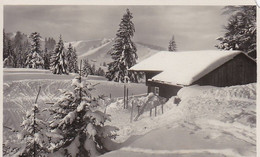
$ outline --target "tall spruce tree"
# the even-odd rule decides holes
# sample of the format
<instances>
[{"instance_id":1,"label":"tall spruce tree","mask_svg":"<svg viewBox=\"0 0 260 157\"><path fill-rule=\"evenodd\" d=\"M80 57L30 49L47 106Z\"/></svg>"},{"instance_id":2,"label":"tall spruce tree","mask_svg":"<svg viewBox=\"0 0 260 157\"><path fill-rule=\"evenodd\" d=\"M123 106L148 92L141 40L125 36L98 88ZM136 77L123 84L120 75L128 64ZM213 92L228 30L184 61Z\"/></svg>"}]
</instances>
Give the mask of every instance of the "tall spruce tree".
<instances>
[{"instance_id":1,"label":"tall spruce tree","mask_svg":"<svg viewBox=\"0 0 260 157\"><path fill-rule=\"evenodd\" d=\"M44 65L44 69L50 69L50 61L51 57L50 50L49 52L47 48L45 48L45 51L43 55Z\"/></svg>"},{"instance_id":2,"label":"tall spruce tree","mask_svg":"<svg viewBox=\"0 0 260 157\"><path fill-rule=\"evenodd\" d=\"M51 70L53 73L54 74L68 74L67 67L67 62L68 62L66 58L66 55L64 45L61 35L60 34L59 41L56 46L56 47L53 52L51 58Z\"/></svg>"},{"instance_id":3,"label":"tall spruce tree","mask_svg":"<svg viewBox=\"0 0 260 157\"><path fill-rule=\"evenodd\" d=\"M34 53L35 52L39 54L41 53L41 45L40 41L41 37L39 33L37 32L33 32L30 36L31 42L32 40L31 45L31 52Z\"/></svg>"},{"instance_id":4,"label":"tall spruce tree","mask_svg":"<svg viewBox=\"0 0 260 157\"><path fill-rule=\"evenodd\" d=\"M42 53L41 49L41 45L40 41L41 37L39 33L38 32L34 32L30 35L31 43L31 50L29 54L27 56L26 65L30 68L36 68L37 70L38 66L39 66L43 67L44 63L44 61L40 54Z\"/></svg>"},{"instance_id":5,"label":"tall spruce tree","mask_svg":"<svg viewBox=\"0 0 260 157\"><path fill-rule=\"evenodd\" d=\"M5 68L6 67L13 67L14 65L14 56L13 58L14 54L14 50L12 45L11 40L8 40L7 42L7 46L6 53L7 57L5 58L3 62Z\"/></svg>"},{"instance_id":6,"label":"tall spruce tree","mask_svg":"<svg viewBox=\"0 0 260 157\"><path fill-rule=\"evenodd\" d=\"M23 57L22 59L23 55L23 47L24 46L20 45L16 53L17 53L17 67L22 68L23 66Z\"/></svg>"},{"instance_id":7,"label":"tall spruce tree","mask_svg":"<svg viewBox=\"0 0 260 157\"><path fill-rule=\"evenodd\" d=\"M5 60L8 56L7 45L8 47L8 41L6 35L5 30L3 30L3 60Z\"/></svg>"},{"instance_id":8,"label":"tall spruce tree","mask_svg":"<svg viewBox=\"0 0 260 157\"><path fill-rule=\"evenodd\" d=\"M227 14L231 16L230 17L228 21L228 24L224 27L226 31L226 32L223 37L220 37L216 40L220 40L220 44L215 46L218 47L216 48L227 50L240 50L246 53L255 52L256 52L256 6L229 6L224 8L224 10L223 14Z\"/></svg>"},{"instance_id":9,"label":"tall spruce tree","mask_svg":"<svg viewBox=\"0 0 260 157\"><path fill-rule=\"evenodd\" d=\"M169 43L168 51L177 51L177 48L176 43L174 38L174 34L172 37L172 38Z\"/></svg>"},{"instance_id":10,"label":"tall spruce tree","mask_svg":"<svg viewBox=\"0 0 260 157\"><path fill-rule=\"evenodd\" d=\"M68 72L78 73L76 72L78 72L78 67L77 58L76 49L73 49L72 45L71 44L70 42L67 53L66 52L66 56L68 61Z\"/></svg>"},{"instance_id":11,"label":"tall spruce tree","mask_svg":"<svg viewBox=\"0 0 260 157\"><path fill-rule=\"evenodd\" d=\"M127 70L137 63L136 62L136 61L138 57L136 53L137 50L135 45L131 40L134 35L135 29L133 22L131 20L133 17L131 12L130 12L128 8L123 16L119 25L119 29L117 32L114 44L110 53L114 61L108 64L108 73L107 71L106 76L110 81L112 80L118 82L125 82L128 80L132 82L138 82L138 74L135 72L129 71Z\"/></svg>"},{"instance_id":12,"label":"tall spruce tree","mask_svg":"<svg viewBox=\"0 0 260 157\"><path fill-rule=\"evenodd\" d=\"M13 40L14 44L14 48L17 49L22 45L23 40L23 36L21 32L19 31L17 31L15 37L14 38L14 42Z\"/></svg>"},{"instance_id":13,"label":"tall spruce tree","mask_svg":"<svg viewBox=\"0 0 260 157\"><path fill-rule=\"evenodd\" d=\"M72 54L72 61L73 65L72 63L73 67L73 68L71 72L76 73L80 72L79 71L78 64L78 57L76 52L77 52L75 48L74 47Z\"/></svg>"}]
</instances>

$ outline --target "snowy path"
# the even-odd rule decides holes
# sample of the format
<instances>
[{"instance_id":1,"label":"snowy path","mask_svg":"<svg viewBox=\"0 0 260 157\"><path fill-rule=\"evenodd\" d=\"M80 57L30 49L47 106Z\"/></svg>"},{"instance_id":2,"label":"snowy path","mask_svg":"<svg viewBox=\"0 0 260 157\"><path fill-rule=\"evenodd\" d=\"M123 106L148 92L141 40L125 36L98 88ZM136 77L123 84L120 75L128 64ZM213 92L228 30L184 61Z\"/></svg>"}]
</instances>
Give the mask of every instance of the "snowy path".
<instances>
[{"instance_id":1,"label":"snowy path","mask_svg":"<svg viewBox=\"0 0 260 157\"><path fill-rule=\"evenodd\" d=\"M199 128L192 126L192 124L188 127L186 123L186 126L181 126L174 128L163 128L154 130L143 136L139 138L129 145L122 148L116 151L111 152L104 155L101 157L120 157L118 156L131 157L133 156L138 157L144 157L148 156L157 157L164 157L168 156L175 157L209 157L224 157L251 157L255 156L255 146L253 146L249 143L239 139L231 135L220 132L218 136L212 136L213 133L217 134L217 131L213 132L210 130Z\"/></svg>"},{"instance_id":2,"label":"snowy path","mask_svg":"<svg viewBox=\"0 0 260 157\"><path fill-rule=\"evenodd\" d=\"M242 156L232 149L206 149L188 150L157 150L147 149L137 148L129 147L125 147L120 150L124 151L140 153L150 154L157 155L164 155L173 154L171 155L178 154L201 154L205 153L212 154L220 154L225 156L229 156L242 157Z\"/></svg>"},{"instance_id":3,"label":"snowy path","mask_svg":"<svg viewBox=\"0 0 260 157\"><path fill-rule=\"evenodd\" d=\"M223 157L238 157L243 156L247 157L256 156L256 125L255 127L256 114L255 110L256 104L256 88L255 84L248 84L250 85L236 86L226 88L198 87L204 89L199 92L196 86L194 91L187 89L183 90L181 103L178 105L174 104L172 98L164 105L165 109L165 114L160 114L156 117L149 117L149 113L144 113L137 122L129 123L130 111L122 109L120 102L115 103L110 106L107 111L112 114L112 123L120 128L118 142L122 142L129 137L129 142L123 143L121 149L104 155L104 157L118 157L122 156L129 157L143 157L147 156L158 157L160 156L165 157L206 157L210 156ZM138 140L134 137L138 135ZM162 111L158 110L159 114Z\"/></svg>"}]
</instances>

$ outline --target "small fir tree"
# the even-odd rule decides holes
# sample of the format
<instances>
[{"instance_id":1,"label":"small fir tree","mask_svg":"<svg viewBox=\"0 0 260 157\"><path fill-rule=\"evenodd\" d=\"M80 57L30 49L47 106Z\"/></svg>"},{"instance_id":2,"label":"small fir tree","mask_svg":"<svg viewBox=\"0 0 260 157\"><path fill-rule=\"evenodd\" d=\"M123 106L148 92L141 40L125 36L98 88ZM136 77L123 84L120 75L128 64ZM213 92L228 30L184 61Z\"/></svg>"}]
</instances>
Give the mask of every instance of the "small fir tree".
<instances>
[{"instance_id":1,"label":"small fir tree","mask_svg":"<svg viewBox=\"0 0 260 157\"><path fill-rule=\"evenodd\" d=\"M60 35L59 42L57 44L55 49L52 54L51 59L51 69L54 75L55 74L68 74L67 69L67 62L66 55L64 47L64 44L61 36Z\"/></svg>"},{"instance_id":2,"label":"small fir tree","mask_svg":"<svg viewBox=\"0 0 260 157\"><path fill-rule=\"evenodd\" d=\"M106 76L110 81L112 80L118 82L126 82L125 78L130 78L128 79L132 82L138 82L138 74L135 72L129 71L127 70L137 63L136 62L136 61L138 57L136 53L137 50L135 45L132 41L131 39L134 35L135 29L133 22L131 20L133 17L131 12L127 9L125 14L124 14L120 24L119 25L119 30L118 30L116 35L115 42L110 53L114 61L108 64L108 73L107 71Z\"/></svg>"},{"instance_id":3,"label":"small fir tree","mask_svg":"<svg viewBox=\"0 0 260 157\"><path fill-rule=\"evenodd\" d=\"M34 157L47 156L48 151L49 147L49 139L47 135L47 130L48 126L45 121L43 121L37 104L34 104L32 110L27 112L26 115L25 119L23 121L21 126L22 128L21 132L18 134L18 138L23 145L21 149L16 153L16 156L23 157Z\"/></svg>"},{"instance_id":4,"label":"small fir tree","mask_svg":"<svg viewBox=\"0 0 260 157\"><path fill-rule=\"evenodd\" d=\"M77 77L72 80L72 85L75 89L71 92L64 92L63 96L51 107L50 112L54 115L54 119L51 123L51 127L54 133L62 136L63 137L53 143L54 147L54 151L58 151L65 156L78 157L84 156L85 157L94 157L103 153L109 150L109 144L113 143L110 138L116 138L115 132L117 128L111 126L105 125L105 121L110 119L108 115L98 110L98 101L96 98L92 97L91 92L94 89L92 84L86 84L81 81L81 77Z\"/></svg>"},{"instance_id":5,"label":"small fir tree","mask_svg":"<svg viewBox=\"0 0 260 157\"><path fill-rule=\"evenodd\" d=\"M168 51L177 51L177 48L176 43L174 38L174 34L172 37L172 38L169 43Z\"/></svg>"}]
</instances>

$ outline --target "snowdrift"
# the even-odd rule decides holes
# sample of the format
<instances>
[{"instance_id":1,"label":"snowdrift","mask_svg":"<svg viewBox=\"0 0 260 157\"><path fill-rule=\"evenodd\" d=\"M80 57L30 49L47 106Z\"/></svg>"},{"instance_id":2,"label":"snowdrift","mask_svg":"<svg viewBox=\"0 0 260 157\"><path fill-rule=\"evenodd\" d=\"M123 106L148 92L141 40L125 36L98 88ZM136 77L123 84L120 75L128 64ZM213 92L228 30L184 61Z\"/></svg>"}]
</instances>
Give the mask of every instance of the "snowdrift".
<instances>
[{"instance_id":1,"label":"snowdrift","mask_svg":"<svg viewBox=\"0 0 260 157\"><path fill-rule=\"evenodd\" d=\"M125 156L152 156L156 157L161 156L199 156L203 157L212 156L225 156L229 157L238 156L256 156L256 83L236 86L222 88L209 86L193 86L182 88L178 93L177 97L181 99L180 103L176 104L175 97L170 98L164 105L164 113L163 115L158 107L158 117L149 117L149 111L143 113L137 122L129 123L129 111L121 109L123 101L118 101L109 105L107 112L112 115L112 123L120 128L116 141L122 142L121 149L105 154L104 157Z\"/></svg>"},{"instance_id":2,"label":"snowdrift","mask_svg":"<svg viewBox=\"0 0 260 157\"><path fill-rule=\"evenodd\" d=\"M243 124L243 125L255 127L256 123L256 83L252 84L237 86L227 87L221 88L209 86L194 86L182 88L178 93L178 97L180 97L181 101L178 108L183 114L183 119L204 118L210 118L220 120L226 122L238 122Z\"/></svg>"},{"instance_id":3,"label":"snowdrift","mask_svg":"<svg viewBox=\"0 0 260 157\"><path fill-rule=\"evenodd\" d=\"M150 112L146 111L140 116L136 122L130 123L130 109L126 110L123 109L123 100L119 100L109 105L106 112L112 115L112 125L118 126L120 129L118 133L119 135L116 140L119 142L123 142L131 136L134 135L144 135L152 130L164 127L168 127L173 128L181 125L189 128L196 129L197 126L204 127L213 126L210 128L217 128L220 130L229 132L235 136L251 143L255 146L256 116L256 83L246 85L227 87L222 88L209 86L194 86L182 88L177 95L181 100L180 104L175 104L175 97L170 98L164 105L164 114L162 114L160 106L158 108L156 118L154 114L150 118ZM242 135L243 130L246 135ZM133 115L137 115L135 111Z\"/></svg>"}]
</instances>

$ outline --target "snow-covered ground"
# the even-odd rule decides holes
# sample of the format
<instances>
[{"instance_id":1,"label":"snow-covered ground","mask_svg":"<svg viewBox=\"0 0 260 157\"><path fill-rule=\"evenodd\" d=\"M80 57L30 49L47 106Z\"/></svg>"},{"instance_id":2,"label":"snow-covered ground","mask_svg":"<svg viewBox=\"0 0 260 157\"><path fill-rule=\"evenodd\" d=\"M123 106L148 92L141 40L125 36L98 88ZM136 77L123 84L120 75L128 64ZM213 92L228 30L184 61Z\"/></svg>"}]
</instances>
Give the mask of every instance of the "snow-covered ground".
<instances>
[{"instance_id":1,"label":"snow-covered ground","mask_svg":"<svg viewBox=\"0 0 260 157\"><path fill-rule=\"evenodd\" d=\"M17 69L8 68L4 69L3 96L3 123L4 127L3 134L4 134L3 139L4 143L12 144L16 143L16 135L15 131L20 129L20 125L25 115L26 111L30 110L36 98L36 96L40 86L41 86L41 91L38 100L38 104L40 109L49 108L50 103L57 101L63 90L70 90L71 86L71 79L75 77L76 74L64 75L53 75L50 71L46 70L34 69ZM111 98L122 97L123 95L123 88L124 84L120 83L112 82L107 81L104 77L94 76L88 76L88 78L82 78L86 81L94 85L95 85L96 90L92 91L94 96L103 95L109 97L111 93ZM129 93L134 94L140 94L145 93L147 89L144 84L129 84ZM47 118L48 113L45 113ZM13 131L9 129L13 129Z\"/></svg>"},{"instance_id":2,"label":"snow-covered ground","mask_svg":"<svg viewBox=\"0 0 260 157\"><path fill-rule=\"evenodd\" d=\"M180 104L176 104L173 97L164 104L164 113L162 114L161 106L157 106L157 117L154 116L154 110L151 118L149 110L146 110L137 120L130 123L131 111L131 106L127 109L123 109L123 84L106 81L104 78L92 76L85 80L93 84L97 84L94 95L99 95L104 94L107 96L111 93L113 100L106 108L106 112L111 115L111 121L106 124L116 126L120 129L116 141L118 143L117 150L103 155L107 157L136 156L171 156L186 157L190 156L201 157L206 157L210 156L217 157L228 156L232 157L249 156L256 156L256 84L252 84L221 88L209 86L193 86L184 88L179 91L178 96L181 100ZM19 126L26 110L30 109L35 99L39 86L41 86L41 92L38 100L38 104L40 108L48 107L47 102L52 102L58 99L60 93L57 89L69 89L73 75L53 75L47 71L40 70L16 69L4 69L4 107L4 125L19 131ZM144 84L128 84L130 95L135 95L147 92ZM11 145L15 143L15 133L4 127L4 143ZM137 114L137 109L135 105L133 116L135 118ZM146 99L144 96L139 99Z\"/></svg>"},{"instance_id":3,"label":"snow-covered ground","mask_svg":"<svg viewBox=\"0 0 260 157\"><path fill-rule=\"evenodd\" d=\"M133 123L129 123L130 112L122 109L119 103L111 104L107 109L107 113L112 114L112 125L116 125L120 128L119 135L117 139L118 142L124 142L129 136L131 142L126 141L122 145L122 149L103 155L107 157L126 156L198 156L202 157L211 156L256 156L256 84L249 84L247 85L237 86L222 88L207 86L202 87L198 86L193 86L181 89L178 95L182 100L178 105L174 103L174 97L169 100L164 106L165 113L161 114L160 108L158 108L159 116L150 118L149 112L145 112L139 120Z\"/></svg>"}]
</instances>

